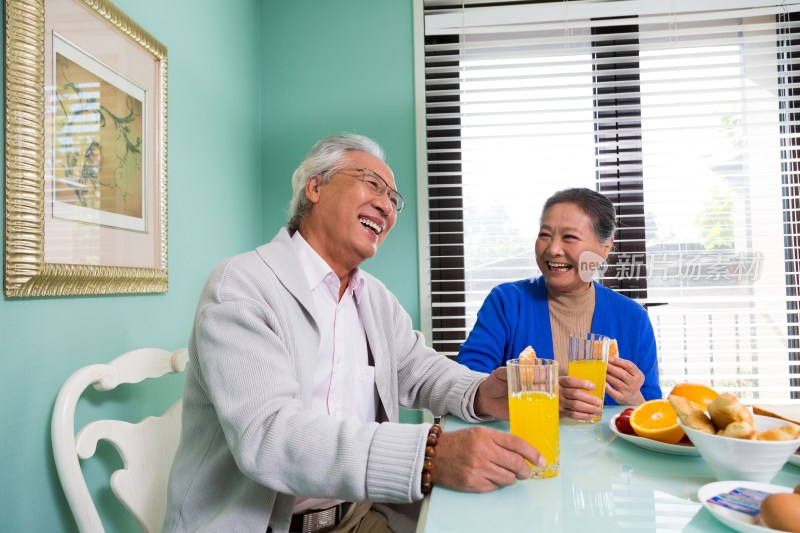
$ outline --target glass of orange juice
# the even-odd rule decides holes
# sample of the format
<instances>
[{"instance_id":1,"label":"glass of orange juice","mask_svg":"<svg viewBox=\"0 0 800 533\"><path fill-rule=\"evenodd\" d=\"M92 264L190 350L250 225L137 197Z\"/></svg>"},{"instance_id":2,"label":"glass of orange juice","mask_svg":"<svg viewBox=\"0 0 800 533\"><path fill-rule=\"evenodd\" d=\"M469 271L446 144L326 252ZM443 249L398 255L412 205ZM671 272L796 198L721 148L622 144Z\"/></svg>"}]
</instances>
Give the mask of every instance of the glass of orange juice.
<instances>
[{"instance_id":1,"label":"glass of orange juice","mask_svg":"<svg viewBox=\"0 0 800 533\"><path fill-rule=\"evenodd\" d=\"M594 384L595 389L589 392L604 402L606 375L609 353L612 341L609 337L594 333L571 333L569 338L568 361L568 376L588 380ZM586 421L592 423L599 421L602 415L602 406L601 413Z\"/></svg>"},{"instance_id":2,"label":"glass of orange juice","mask_svg":"<svg viewBox=\"0 0 800 533\"><path fill-rule=\"evenodd\" d=\"M533 464L531 478L535 479L555 477L559 472L559 417L558 364L555 360L540 359L512 359L507 362L507 375L511 433L527 441L545 458L546 464L543 468Z\"/></svg>"}]
</instances>

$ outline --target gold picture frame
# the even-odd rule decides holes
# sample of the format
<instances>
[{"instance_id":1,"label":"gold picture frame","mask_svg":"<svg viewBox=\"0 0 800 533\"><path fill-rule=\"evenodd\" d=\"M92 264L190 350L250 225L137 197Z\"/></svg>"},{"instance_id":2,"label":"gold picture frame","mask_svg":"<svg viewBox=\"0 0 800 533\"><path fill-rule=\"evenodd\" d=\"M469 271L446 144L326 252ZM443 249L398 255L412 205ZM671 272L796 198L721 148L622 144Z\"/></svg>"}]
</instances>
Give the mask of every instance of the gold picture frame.
<instances>
[{"instance_id":1,"label":"gold picture frame","mask_svg":"<svg viewBox=\"0 0 800 533\"><path fill-rule=\"evenodd\" d=\"M166 48L107 0L5 0L5 212L4 289L7 297L53 296L166 292L168 287L167 252L167 53Z\"/></svg>"}]
</instances>

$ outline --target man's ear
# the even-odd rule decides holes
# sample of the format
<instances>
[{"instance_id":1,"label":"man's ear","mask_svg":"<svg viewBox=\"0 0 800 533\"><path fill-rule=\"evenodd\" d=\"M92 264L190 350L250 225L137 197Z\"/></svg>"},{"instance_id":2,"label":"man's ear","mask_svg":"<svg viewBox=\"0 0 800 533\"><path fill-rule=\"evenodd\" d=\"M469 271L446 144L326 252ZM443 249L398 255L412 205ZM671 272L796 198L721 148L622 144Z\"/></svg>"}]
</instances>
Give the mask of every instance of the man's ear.
<instances>
[{"instance_id":1,"label":"man's ear","mask_svg":"<svg viewBox=\"0 0 800 533\"><path fill-rule=\"evenodd\" d=\"M319 199L319 185L318 176L312 176L307 180L305 189L305 193L307 198L312 204L317 202Z\"/></svg>"}]
</instances>

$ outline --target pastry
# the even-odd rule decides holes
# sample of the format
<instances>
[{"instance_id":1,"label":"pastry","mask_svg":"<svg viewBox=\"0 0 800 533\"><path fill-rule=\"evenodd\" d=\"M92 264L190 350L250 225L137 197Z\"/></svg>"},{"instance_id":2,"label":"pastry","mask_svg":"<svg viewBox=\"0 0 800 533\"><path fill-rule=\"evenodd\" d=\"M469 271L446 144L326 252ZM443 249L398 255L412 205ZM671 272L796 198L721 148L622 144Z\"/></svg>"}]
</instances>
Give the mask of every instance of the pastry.
<instances>
[{"instance_id":1,"label":"pastry","mask_svg":"<svg viewBox=\"0 0 800 533\"><path fill-rule=\"evenodd\" d=\"M678 415L681 421L685 426L705 433L712 434L716 433L714 426L711 422L707 415L692 402L686 398L674 395L669 395L668 401Z\"/></svg>"},{"instance_id":2,"label":"pastry","mask_svg":"<svg viewBox=\"0 0 800 533\"><path fill-rule=\"evenodd\" d=\"M800 438L800 426L792 424L786 424L786 425L759 432L755 436L757 440L779 441L786 440L792 440Z\"/></svg>"},{"instance_id":3,"label":"pastry","mask_svg":"<svg viewBox=\"0 0 800 533\"><path fill-rule=\"evenodd\" d=\"M610 360L611 357L618 357L619 355L618 344L616 339L611 339L610 345L609 348L609 352L608 356Z\"/></svg>"},{"instance_id":4,"label":"pastry","mask_svg":"<svg viewBox=\"0 0 800 533\"><path fill-rule=\"evenodd\" d=\"M722 393L709 404L708 411L712 422L717 430L723 430L730 424L736 422L746 422L754 427L754 422L752 414L732 393Z\"/></svg>"},{"instance_id":5,"label":"pastry","mask_svg":"<svg viewBox=\"0 0 800 533\"><path fill-rule=\"evenodd\" d=\"M744 421L737 421L729 424L723 429L719 430L717 434L722 436L743 439L752 439L756 433L754 426L748 422Z\"/></svg>"}]
</instances>

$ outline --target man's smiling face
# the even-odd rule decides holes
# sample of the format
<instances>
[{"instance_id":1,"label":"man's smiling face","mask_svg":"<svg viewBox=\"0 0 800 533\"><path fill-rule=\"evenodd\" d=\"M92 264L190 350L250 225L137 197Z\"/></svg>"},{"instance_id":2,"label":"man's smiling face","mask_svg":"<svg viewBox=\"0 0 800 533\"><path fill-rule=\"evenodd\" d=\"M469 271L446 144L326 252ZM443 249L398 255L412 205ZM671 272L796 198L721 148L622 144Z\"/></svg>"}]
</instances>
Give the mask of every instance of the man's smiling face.
<instances>
[{"instance_id":1,"label":"man's smiling face","mask_svg":"<svg viewBox=\"0 0 800 533\"><path fill-rule=\"evenodd\" d=\"M342 170L336 173L329 182L320 185L315 178L310 178L305 194L314 205L301 224L301 234L339 276L348 273L375 254L396 222L397 214L386 194L376 195L373 188L362 180L362 173L351 170L357 168L368 168L382 177L390 187L396 188L392 171L381 159L365 152L347 152L342 165Z\"/></svg>"}]
</instances>

